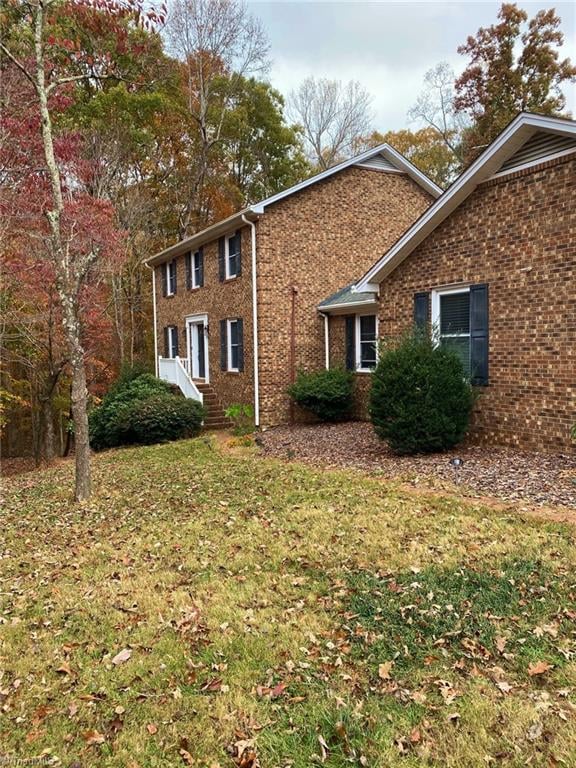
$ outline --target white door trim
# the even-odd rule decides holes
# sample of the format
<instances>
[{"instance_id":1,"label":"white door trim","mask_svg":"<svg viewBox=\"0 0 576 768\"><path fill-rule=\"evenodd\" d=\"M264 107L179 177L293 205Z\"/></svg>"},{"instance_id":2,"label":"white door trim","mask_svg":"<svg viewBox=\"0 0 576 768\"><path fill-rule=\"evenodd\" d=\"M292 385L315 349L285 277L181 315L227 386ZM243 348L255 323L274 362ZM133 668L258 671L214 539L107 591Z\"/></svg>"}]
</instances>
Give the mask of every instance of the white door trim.
<instances>
[{"instance_id":1,"label":"white door trim","mask_svg":"<svg viewBox=\"0 0 576 768\"><path fill-rule=\"evenodd\" d=\"M208 332L208 313L191 315L186 316L186 332L187 354L189 361L189 376L194 379L193 372L193 362L191 352L191 340L192 326L202 324L204 328L204 346L205 368L205 374L204 381L209 384L209 351L208 347L209 343Z\"/></svg>"}]
</instances>

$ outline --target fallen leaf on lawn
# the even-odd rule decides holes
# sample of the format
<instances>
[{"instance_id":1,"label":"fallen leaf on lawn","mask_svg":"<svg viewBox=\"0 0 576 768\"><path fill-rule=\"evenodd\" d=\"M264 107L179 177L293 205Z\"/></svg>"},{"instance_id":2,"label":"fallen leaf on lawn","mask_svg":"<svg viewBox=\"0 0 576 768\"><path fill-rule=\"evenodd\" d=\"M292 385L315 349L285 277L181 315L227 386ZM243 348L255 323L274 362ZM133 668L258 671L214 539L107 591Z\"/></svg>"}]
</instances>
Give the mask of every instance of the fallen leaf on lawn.
<instances>
[{"instance_id":1,"label":"fallen leaf on lawn","mask_svg":"<svg viewBox=\"0 0 576 768\"><path fill-rule=\"evenodd\" d=\"M416 744L420 742L421 740L421 733L419 728L415 727L416 728L413 728L410 734L410 741L412 744Z\"/></svg>"},{"instance_id":2,"label":"fallen leaf on lawn","mask_svg":"<svg viewBox=\"0 0 576 768\"><path fill-rule=\"evenodd\" d=\"M512 689L514 687L505 681L497 681L495 684L498 689L505 695L509 693Z\"/></svg>"},{"instance_id":3,"label":"fallen leaf on lawn","mask_svg":"<svg viewBox=\"0 0 576 768\"><path fill-rule=\"evenodd\" d=\"M495 640L496 647L499 652L503 653L505 649L507 641L507 638L501 636L497 636Z\"/></svg>"},{"instance_id":4,"label":"fallen leaf on lawn","mask_svg":"<svg viewBox=\"0 0 576 768\"><path fill-rule=\"evenodd\" d=\"M458 712L454 712L450 714L449 714L447 718L448 721L451 722L455 723L460 719L460 715Z\"/></svg>"},{"instance_id":5,"label":"fallen leaf on lawn","mask_svg":"<svg viewBox=\"0 0 576 768\"><path fill-rule=\"evenodd\" d=\"M157 733L158 729L158 727L153 723L148 723L146 727L147 730L150 735L153 735Z\"/></svg>"},{"instance_id":6,"label":"fallen leaf on lawn","mask_svg":"<svg viewBox=\"0 0 576 768\"><path fill-rule=\"evenodd\" d=\"M179 750L179 754L185 764L190 766L194 765L194 760L191 754L186 750L182 748Z\"/></svg>"},{"instance_id":7,"label":"fallen leaf on lawn","mask_svg":"<svg viewBox=\"0 0 576 768\"><path fill-rule=\"evenodd\" d=\"M394 664L394 661L389 661L379 664L378 670L378 674L381 680L389 680L391 677L390 673L392 668Z\"/></svg>"},{"instance_id":8,"label":"fallen leaf on lawn","mask_svg":"<svg viewBox=\"0 0 576 768\"><path fill-rule=\"evenodd\" d=\"M83 738L86 743L90 745L98 745L104 743L106 740L104 735L95 730L90 730L83 733Z\"/></svg>"},{"instance_id":9,"label":"fallen leaf on lawn","mask_svg":"<svg viewBox=\"0 0 576 768\"><path fill-rule=\"evenodd\" d=\"M72 676L75 674L68 663L65 662L59 666L56 670L57 673Z\"/></svg>"},{"instance_id":10,"label":"fallen leaf on lawn","mask_svg":"<svg viewBox=\"0 0 576 768\"><path fill-rule=\"evenodd\" d=\"M124 663L130 659L132 652L130 648L125 648L116 655L112 660L112 664L117 665Z\"/></svg>"},{"instance_id":11,"label":"fallen leaf on lawn","mask_svg":"<svg viewBox=\"0 0 576 768\"><path fill-rule=\"evenodd\" d=\"M553 665L545 661L539 661L528 666L528 674L531 676L543 675L544 674L553 668Z\"/></svg>"},{"instance_id":12,"label":"fallen leaf on lawn","mask_svg":"<svg viewBox=\"0 0 576 768\"><path fill-rule=\"evenodd\" d=\"M328 756L329 750L328 745L322 735L319 735L318 738L321 750L321 762L325 762Z\"/></svg>"},{"instance_id":13,"label":"fallen leaf on lawn","mask_svg":"<svg viewBox=\"0 0 576 768\"><path fill-rule=\"evenodd\" d=\"M543 725L542 721L538 720L531 725L526 734L528 740L533 741L540 739L543 733Z\"/></svg>"}]
</instances>

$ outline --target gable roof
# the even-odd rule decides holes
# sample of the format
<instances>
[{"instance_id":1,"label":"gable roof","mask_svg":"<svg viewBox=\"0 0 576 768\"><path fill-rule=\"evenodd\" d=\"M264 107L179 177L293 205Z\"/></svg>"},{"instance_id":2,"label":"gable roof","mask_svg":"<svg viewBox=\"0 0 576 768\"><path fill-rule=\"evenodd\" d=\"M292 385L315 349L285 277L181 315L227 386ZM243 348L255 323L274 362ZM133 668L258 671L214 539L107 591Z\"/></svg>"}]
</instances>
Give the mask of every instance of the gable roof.
<instances>
[{"instance_id":1,"label":"gable roof","mask_svg":"<svg viewBox=\"0 0 576 768\"><path fill-rule=\"evenodd\" d=\"M576 121L520 112L487 148L364 275L351 290L355 292L377 291L378 284L389 274L473 192L479 184L497 175L503 175L576 150ZM553 142L545 142L541 134L556 137Z\"/></svg>"},{"instance_id":2,"label":"gable roof","mask_svg":"<svg viewBox=\"0 0 576 768\"><path fill-rule=\"evenodd\" d=\"M201 245L241 226L246 223L246 219L253 221L263 215L267 207L353 166L394 173L405 173L436 199L442 194L442 189L387 143L383 143L336 165L280 192L245 208L237 213L169 247L145 260L148 265L153 266L197 248Z\"/></svg>"}]
</instances>

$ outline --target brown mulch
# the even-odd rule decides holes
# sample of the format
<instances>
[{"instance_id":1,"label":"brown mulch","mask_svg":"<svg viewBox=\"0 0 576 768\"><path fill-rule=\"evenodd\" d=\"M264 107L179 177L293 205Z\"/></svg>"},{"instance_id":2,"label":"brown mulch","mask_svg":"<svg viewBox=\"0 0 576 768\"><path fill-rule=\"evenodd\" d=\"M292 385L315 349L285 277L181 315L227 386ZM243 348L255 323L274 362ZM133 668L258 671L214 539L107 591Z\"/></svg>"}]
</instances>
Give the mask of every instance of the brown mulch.
<instances>
[{"instance_id":1,"label":"brown mulch","mask_svg":"<svg viewBox=\"0 0 576 768\"><path fill-rule=\"evenodd\" d=\"M450 452L407 457L394 455L375 435L370 423L350 422L342 424L299 425L291 427L279 427L262 432L258 441L265 455L286 459L294 459L331 468L350 467L368 470L380 476L416 485L421 484L435 488L444 487L458 490L466 495L495 497L507 501L525 501L541 506L564 506L576 512L576 454L551 454L519 451L514 449L474 446L462 446ZM458 471L459 478L450 462L456 456L465 462Z\"/></svg>"}]
</instances>

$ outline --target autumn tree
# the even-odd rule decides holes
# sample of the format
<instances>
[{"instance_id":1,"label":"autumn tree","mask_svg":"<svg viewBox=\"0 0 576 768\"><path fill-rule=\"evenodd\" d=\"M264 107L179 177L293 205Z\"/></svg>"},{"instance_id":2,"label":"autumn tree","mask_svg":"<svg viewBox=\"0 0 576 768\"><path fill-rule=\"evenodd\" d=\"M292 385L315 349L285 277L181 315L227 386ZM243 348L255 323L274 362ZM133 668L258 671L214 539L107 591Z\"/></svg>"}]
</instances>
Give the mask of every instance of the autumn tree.
<instances>
[{"instance_id":1,"label":"autumn tree","mask_svg":"<svg viewBox=\"0 0 576 768\"><path fill-rule=\"evenodd\" d=\"M85 352L83 335L84 323L81 296L106 246L101 239L101 222L97 213L106 213L85 191L80 182L81 167L70 162L73 153L66 152L55 131L54 120L58 102L74 84L107 77L107 57L103 56L95 70L95 62L81 50L76 40L68 39L54 22L59 10L91 10L84 22L98 24L104 14L112 21L131 13L137 21L141 16L140 6L127 0L98 0L96 11L89 0L72 4L54 0L32 0L13 4L8 19L19 27L20 35L3 36L0 49L3 56L2 67L14 66L31 86L42 150L42 164L35 175L39 188L45 187L42 208L46 229L43 239L44 251L53 272L53 280L61 311L71 373L71 398L75 437L75 457L76 471L75 496L77 500L88 499L91 491L90 455L87 412L88 403ZM146 15L147 24L155 22L159 17L152 8ZM75 71L68 71L62 63L73 62Z\"/></svg>"},{"instance_id":2,"label":"autumn tree","mask_svg":"<svg viewBox=\"0 0 576 768\"><path fill-rule=\"evenodd\" d=\"M182 62L187 109L196 129L191 137L192 149L189 153L187 187L179 213L179 236L183 237L200 228L208 221L209 214L206 209L205 192L210 183L213 168L212 161L220 146L226 115L244 78L265 71L268 61L269 46L260 22L250 13L242 0L175 0L171 4L167 27L167 37L170 51Z\"/></svg>"},{"instance_id":3,"label":"autumn tree","mask_svg":"<svg viewBox=\"0 0 576 768\"><path fill-rule=\"evenodd\" d=\"M462 134L467 124L465 116L455 108L455 91L454 87L455 75L453 70L447 62L441 62L427 71L424 78L424 86L415 103L408 112L408 117L412 122L421 124L433 130L444 144L447 150L446 156L450 155L452 159L450 173L462 166Z\"/></svg>"},{"instance_id":4,"label":"autumn tree","mask_svg":"<svg viewBox=\"0 0 576 768\"><path fill-rule=\"evenodd\" d=\"M566 100L561 88L563 84L576 81L576 68L568 58L560 58L560 49L564 41L560 27L561 21L554 9L540 10L529 20L525 11L510 3L503 3L498 13L498 22L486 28L480 28L475 36L468 37L466 43L458 48L459 53L469 58L468 65L456 82L455 109L466 116L473 125L466 133L465 148L467 160L471 159L497 136L510 120L520 111L528 111L548 115L560 115L565 107Z\"/></svg>"},{"instance_id":5,"label":"autumn tree","mask_svg":"<svg viewBox=\"0 0 576 768\"><path fill-rule=\"evenodd\" d=\"M288 101L290 118L301 127L307 154L311 162L322 171L355 154L358 140L368 133L372 119L371 110L371 97L358 81L343 82L324 78L307 77L289 96Z\"/></svg>"}]
</instances>

